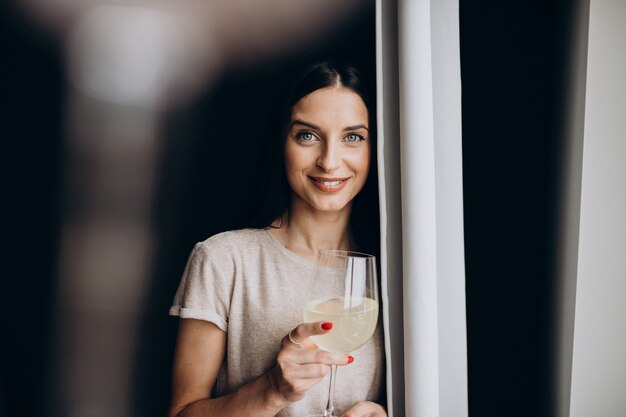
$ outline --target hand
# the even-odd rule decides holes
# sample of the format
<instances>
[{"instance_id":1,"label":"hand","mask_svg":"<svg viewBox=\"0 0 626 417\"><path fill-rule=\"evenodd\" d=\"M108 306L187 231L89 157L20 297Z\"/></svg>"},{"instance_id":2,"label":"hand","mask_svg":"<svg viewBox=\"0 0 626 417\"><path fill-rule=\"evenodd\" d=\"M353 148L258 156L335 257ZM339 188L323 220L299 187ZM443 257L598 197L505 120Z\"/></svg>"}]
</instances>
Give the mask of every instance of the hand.
<instances>
[{"instance_id":1,"label":"hand","mask_svg":"<svg viewBox=\"0 0 626 417\"><path fill-rule=\"evenodd\" d=\"M351 408L346 412L344 413L343 417L387 417L387 413L381 405L371 402L366 401L362 401L357 403Z\"/></svg>"},{"instance_id":2,"label":"hand","mask_svg":"<svg viewBox=\"0 0 626 417\"><path fill-rule=\"evenodd\" d=\"M331 330L333 324L321 322L305 323L299 325L291 331L291 340L288 334L282 339L281 348L277 356L277 364L271 373L272 378L275 388L282 397L289 402L297 401L303 398L306 392L330 372L330 365L345 365L352 362L348 354L335 354L325 351L321 351L309 337L326 333Z\"/></svg>"}]
</instances>

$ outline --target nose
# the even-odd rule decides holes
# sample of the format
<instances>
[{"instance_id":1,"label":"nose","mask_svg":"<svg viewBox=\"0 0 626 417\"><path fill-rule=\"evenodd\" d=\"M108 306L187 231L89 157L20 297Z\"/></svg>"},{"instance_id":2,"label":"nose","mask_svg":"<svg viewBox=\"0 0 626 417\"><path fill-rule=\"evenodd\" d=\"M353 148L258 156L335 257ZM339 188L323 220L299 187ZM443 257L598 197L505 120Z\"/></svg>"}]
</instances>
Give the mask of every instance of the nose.
<instances>
[{"instance_id":1,"label":"nose","mask_svg":"<svg viewBox=\"0 0 626 417\"><path fill-rule=\"evenodd\" d=\"M335 170L340 167L341 163L341 158L339 146L338 144L334 143L334 141L325 141L323 145L320 150L320 154L317 161L317 165L325 172L331 172Z\"/></svg>"}]
</instances>

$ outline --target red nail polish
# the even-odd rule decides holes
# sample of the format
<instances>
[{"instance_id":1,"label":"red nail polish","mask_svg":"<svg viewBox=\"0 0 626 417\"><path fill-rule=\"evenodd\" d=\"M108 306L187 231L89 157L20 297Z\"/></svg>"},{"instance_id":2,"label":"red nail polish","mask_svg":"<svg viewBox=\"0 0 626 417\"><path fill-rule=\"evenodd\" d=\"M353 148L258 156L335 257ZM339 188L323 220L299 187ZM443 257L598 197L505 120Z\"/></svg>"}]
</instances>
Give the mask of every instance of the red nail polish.
<instances>
[{"instance_id":1,"label":"red nail polish","mask_svg":"<svg viewBox=\"0 0 626 417\"><path fill-rule=\"evenodd\" d=\"M350 355L348 357L348 362L349 364L353 362L354 361L354 357Z\"/></svg>"},{"instance_id":2,"label":"red nail polish","mask_svg":"<svg viewBox=\"0 0 626 417\"><path fill-rule=\"evenodd\" d=\"M327 331L333 328L333 323L329 322L323 322L321 326L322 329Z\"/></svg>"}]
</instances>

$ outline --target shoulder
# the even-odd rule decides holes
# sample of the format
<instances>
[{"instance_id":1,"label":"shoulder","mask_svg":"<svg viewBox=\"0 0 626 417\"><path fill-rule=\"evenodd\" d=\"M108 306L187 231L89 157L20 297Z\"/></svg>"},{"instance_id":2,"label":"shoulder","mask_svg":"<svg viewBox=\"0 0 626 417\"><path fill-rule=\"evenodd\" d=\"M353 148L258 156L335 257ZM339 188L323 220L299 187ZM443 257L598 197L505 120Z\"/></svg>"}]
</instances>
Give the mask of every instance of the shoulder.
<instances>
[{"instance_id":1,"label":"shoulder","mask_svg":"<svg viewBox=\"0 0 626 417\"><path fill-rule=\"evenodd\" d=\"M244 266L254 265L258 257L254 255L260 252L266 232L262 229L241 229L217 234L195 245L189 257L185 271L185 275L198 276L202 280L210 278L214 280L218 277L229 280L241 272Z\"/></svg>"},{"instance_id":2,"label":"shoulder","mask_svg":"<svg viewBox=\"0 0 626 417\"><path fill-rule=\"evenodd\" d=\"M194 248L194 253L201 256L215 259L238 258L243 255L248 255L253 252L258 252L259 247L267 243L267 232L263 229L241 229L220 233L212 236L204 241L197 243Z\"/></svg>"}]
</instances>

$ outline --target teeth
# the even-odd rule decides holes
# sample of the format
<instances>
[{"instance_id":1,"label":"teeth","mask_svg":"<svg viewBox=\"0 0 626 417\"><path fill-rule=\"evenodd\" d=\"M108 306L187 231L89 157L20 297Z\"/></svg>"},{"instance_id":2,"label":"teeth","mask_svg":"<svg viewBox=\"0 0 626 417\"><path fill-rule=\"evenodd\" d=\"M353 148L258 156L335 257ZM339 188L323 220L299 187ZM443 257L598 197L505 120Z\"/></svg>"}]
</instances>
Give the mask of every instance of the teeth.
<instances>
[{"instance_id":1,"label":"teeth","mask_svg":"<svg viewBox=\"0 0 626 417\"><path fill-rule=\"evenodd\" d=\"M339 185L340 184L344 181L343 180L333 181L324 181L315 179L317 180L315 181L326 186L330 186L330 187Z\"/></svg>"}]
</instances>

